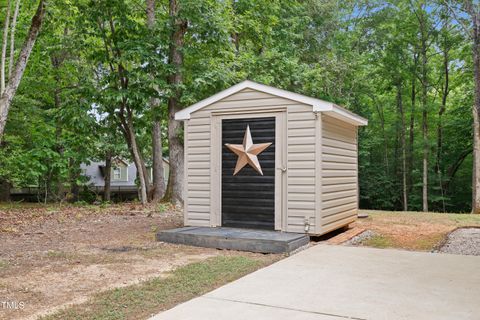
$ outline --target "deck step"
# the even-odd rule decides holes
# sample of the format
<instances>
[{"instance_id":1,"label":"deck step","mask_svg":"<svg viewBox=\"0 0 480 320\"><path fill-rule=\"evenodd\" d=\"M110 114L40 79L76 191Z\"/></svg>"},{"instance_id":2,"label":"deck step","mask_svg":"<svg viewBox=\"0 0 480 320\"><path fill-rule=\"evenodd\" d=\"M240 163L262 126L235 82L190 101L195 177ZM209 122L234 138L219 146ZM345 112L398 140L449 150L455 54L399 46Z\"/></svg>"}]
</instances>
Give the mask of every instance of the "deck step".
<instances>
[{"instance_id":1,"label":"deck step","mask_svg":"<svg viewBox=\"0 0 480 320\"><path fill-rule=\"evenodd\" d=\"M262 253L287 253L292 251L309 243L309 236L304 234L282 232L278 231L258 230L220 227L215 228L205 227L185 227L158 232L156 236L157 241L203 247L244 251Z\"/></svg>"}]
</instances>

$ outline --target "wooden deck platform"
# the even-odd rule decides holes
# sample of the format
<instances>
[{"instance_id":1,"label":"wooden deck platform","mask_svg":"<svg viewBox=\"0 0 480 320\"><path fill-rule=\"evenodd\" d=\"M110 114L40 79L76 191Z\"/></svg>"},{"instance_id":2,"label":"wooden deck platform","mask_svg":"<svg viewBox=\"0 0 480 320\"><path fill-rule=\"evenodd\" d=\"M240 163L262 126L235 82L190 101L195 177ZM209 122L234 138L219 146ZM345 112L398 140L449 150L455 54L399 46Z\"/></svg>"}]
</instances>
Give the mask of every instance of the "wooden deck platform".
<instances>
[{"instance_id":1,"label":"wooden deck platform","mask_svg":"<svg viewBox=\"0 0 480 320\"><path fill-rule=\"evenodd\" d=\"M156 236L157 241L203 247L244 251L263 253L287 253L296 249L309 243L309 236L304 234L281 232L277 231L257 230L221 227L216 228L202 227L185 227L181 228L158 232Z\"/></svg>"}]
</instances>

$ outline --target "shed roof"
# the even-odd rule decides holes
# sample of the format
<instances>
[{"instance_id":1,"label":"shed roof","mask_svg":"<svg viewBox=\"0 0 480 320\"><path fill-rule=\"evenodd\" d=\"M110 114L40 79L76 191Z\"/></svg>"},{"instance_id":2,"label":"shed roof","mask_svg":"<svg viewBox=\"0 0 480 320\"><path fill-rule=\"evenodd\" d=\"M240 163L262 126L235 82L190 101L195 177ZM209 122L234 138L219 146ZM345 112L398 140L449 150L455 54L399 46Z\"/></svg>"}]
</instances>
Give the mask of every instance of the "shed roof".
<instances>
[{"instance_id":1,"label":"shed roof","mask_svg":"<svg viewBox=\"0 0 480 320\"><path fill-rule=\"evenodd\" d=\"M254 82L249 80L246 80L196 103L176 113L174 118L177 120L189 120L191 113L195 112L220 100L247 88L259 91L313 106L313 112L323 112L340 120L359 126L363 126L368 124L368 120L344 108L333 103L299 94L281 89Z\"/></svg>"}]
</instances>

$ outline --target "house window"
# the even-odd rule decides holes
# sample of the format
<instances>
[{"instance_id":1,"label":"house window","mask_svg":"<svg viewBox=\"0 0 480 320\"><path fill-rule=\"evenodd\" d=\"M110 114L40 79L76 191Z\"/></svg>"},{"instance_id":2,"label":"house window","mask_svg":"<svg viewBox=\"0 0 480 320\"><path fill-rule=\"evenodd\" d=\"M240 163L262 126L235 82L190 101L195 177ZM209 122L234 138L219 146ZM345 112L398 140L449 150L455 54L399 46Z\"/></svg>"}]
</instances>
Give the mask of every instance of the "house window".
<instances>
[{"instance_id":1,"label":"house window","mask_svg":"<svg viewBox=\"0 0 480 320\"><path fill-rule=\"evenodd\" d=\"M127 171L127 167L121 166L117 167L113 167L112 169L111 178L112 176L112 181L128 181L128 175L127 177L128 172Z\"/></svg>"},{"instance_id":2,"label":"house window","mask_svg":"<svg viewBox=\"0 0 480 320\"><path fill-rule=\"evenodd\" d=\"M119 168L114 168L113 171L113 180L121 180L121 169Z\"/></svg>"}]
</instances>

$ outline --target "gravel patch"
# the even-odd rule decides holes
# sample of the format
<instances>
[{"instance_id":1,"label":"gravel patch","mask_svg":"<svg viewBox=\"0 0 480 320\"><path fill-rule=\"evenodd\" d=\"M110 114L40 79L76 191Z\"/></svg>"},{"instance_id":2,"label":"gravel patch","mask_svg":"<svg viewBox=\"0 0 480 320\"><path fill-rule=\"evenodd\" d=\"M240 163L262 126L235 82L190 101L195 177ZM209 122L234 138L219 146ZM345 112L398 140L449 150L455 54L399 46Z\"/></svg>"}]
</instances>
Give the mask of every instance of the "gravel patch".
<instances>
[{"instance_id":1,"label":"gravel patch","mask_svg":"<svg viewBox=\"0 0 480 320\"><path fill-rule=\"evenodd\" d=\"M345 242L344 241L344 245L349 245L356 246L361 245L363 241L367 240L375 236L376 235L375 232L374 232L370 230L367 230Z\"/></svg>"},{"instance_id":2,"label":"gravel patch","mask_svg":"<svg viewBox=\"0 0 480 320\"><path fill-rule=\"evenodd\" d=\"M452 254L473 255L480 256L480 228L459 228L449 234L446 241L436 252L448 253Z\"/></svg>"}]
</instances>

